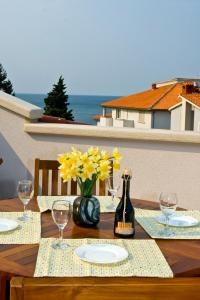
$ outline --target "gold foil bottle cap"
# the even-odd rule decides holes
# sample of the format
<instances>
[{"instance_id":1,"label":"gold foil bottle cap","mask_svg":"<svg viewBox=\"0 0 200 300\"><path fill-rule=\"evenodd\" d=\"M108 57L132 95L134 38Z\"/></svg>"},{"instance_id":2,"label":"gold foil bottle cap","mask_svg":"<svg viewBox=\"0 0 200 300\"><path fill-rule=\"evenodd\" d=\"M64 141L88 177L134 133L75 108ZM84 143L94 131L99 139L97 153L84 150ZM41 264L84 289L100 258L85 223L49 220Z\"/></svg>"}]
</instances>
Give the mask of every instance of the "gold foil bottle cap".
<instances>
[{"instance_id":1,"label":"gold foil bottle cap","mask_svg":"<svg viewBox=\"0 0 200 300\"><path fill-rule=\"evenodd\" d=\"M132 177L132 173L131 169L127 168L125 169L124 170L122 174L122 178L124 178L131 179Z\"/></svg>"}]
</instances>

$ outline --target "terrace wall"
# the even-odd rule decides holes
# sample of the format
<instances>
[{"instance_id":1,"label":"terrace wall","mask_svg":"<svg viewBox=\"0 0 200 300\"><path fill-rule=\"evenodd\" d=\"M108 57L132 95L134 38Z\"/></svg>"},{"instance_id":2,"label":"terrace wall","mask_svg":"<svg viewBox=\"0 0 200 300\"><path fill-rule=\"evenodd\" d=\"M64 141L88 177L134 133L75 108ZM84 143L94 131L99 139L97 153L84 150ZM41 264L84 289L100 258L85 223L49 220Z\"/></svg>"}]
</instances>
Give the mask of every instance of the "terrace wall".
<instances>
[{"instance_id":1,"label":"terrace wall","mask_svg":"<svg viewBox=\"0 0 200 300\"><path fill-rule=\"evenodd\" d=\"M122 169L126 167L132 168L133 174L133 178L131 184L131 196L137 198L153 200L157 200L158 196L161 191L175 191L178 195L180 206L192 209L200 209L200 186L199 182L200 174L200 134L192 132L174 132L166 130L141 130L126 128L103 128L94 126L59 124L52 124L38 123L37 118L43 112L38 108L32 107L20 102L21 110L16 111L15 106L21 100L11 98L4 93L0 92L0 156L5 161L0 167L0 198L8 198L16 195L16 188L18 180L26 177L33 178L34 166L34 159L37 157L43 159L56 159L57 154L69 150L73 145L83 151L92 146L97 146L112 152L113 147L118 147L123 156L122 165ZM27 111L30 110L28 114L24 115L23 104ZM37 111L36 115L31 114L32 110Z\"/></svg>"}]
</instances>

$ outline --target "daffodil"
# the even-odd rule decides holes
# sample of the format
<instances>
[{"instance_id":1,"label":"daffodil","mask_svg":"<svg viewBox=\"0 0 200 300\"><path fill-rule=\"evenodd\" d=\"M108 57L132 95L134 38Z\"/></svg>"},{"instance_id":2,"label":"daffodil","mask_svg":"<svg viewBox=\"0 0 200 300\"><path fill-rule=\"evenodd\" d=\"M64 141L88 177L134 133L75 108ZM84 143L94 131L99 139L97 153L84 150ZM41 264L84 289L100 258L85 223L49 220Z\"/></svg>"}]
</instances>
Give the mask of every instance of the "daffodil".
<instances>
[{"instance_id":1,"label":"daffodil","mask_svg":"<svg viewBox=\"0 0 200 300\"><path fill-rule=\"evenodd\" d=\"M71 148L69 152L62 154L58 156L60 175L64 182L73 179L74 181L78 180L77 181L83 194L91 192L94 184L97 179L104 180L109 177L112 166L114 170L120 170L120 165L121 155L116 147L111 156L106 150L99 151L98 147L90 147L86 153L82 153L75 148Z\"/></svg>"},{"instance_id":2,"label":"daffodil","mask_svg":"<svg viewBox=\"0 0 200 300\"><path fill-rule=\"evenodd\" d=\"M88 150L88 154L92 156L98 155L99 154L99 150L98 147L90 147Z\"/></svg>"},{"instance_id":3,"label":"daffodil","mask_svg":"<svg viewBox=\"0 0 200 300\"><path fill-rule=\"evenodd\" d=\"M120 161L116 160L113 162L113 169L117 171L120 170Z\"/></svg>"},{"instance_id":4,"label":"daffodil","mask_svg":"<svg viewBox=\"0 0 200 300\"><path fill-rule=\"evenodd\" d=\"M90 162L86 164L83 166L83 171L89 174L89 178L91 178L93 174L97 173L96 172L96 169L94 164Z\"/></svg>"},{"instance_id":5,"label":"daffodil","mask_svg":"<svg viewBox=\"0 0 200 300\"><path fill-rule=\"evenodd\" d=\"M83 171L80 175L81 180L84 182L88 179L90 179L90 174L85 170L83 170Z\"/></svg>"},{"instance_id":6,"label":"daffodil","mask_svg":"<svg viewBox=\"0 0 200 300\"><path fill-rule=\"evenodd\" d=\"M117 148L116 147L113 151L112 156L113 154L114 159L118 161L121 160L122 157Z\"/></svg>"},{"instance_id":7,"label":"daffodil","mask_svg":"<svg viewBox=\"0 0 200 300\"><path fill-rule=\"evenodd\" d=\"M110 169L111 169L110 162L111 161L101 161L99 167L99 179L104 180L108 177L109 177Z\"/></svg>"},{"instance_id":8,"label":"daffodil","mask_svg":"<svg viewBox=\"0 0 200 300\"><path fill-rule=\"evenodd\" d=\"M70 173L67 171L62 171L61 170L60 175L63 180L63 182L66 182L71 179Z\"/></svg>"},{"instance_id":9,"label":"daffodil","mask_svg":"<svg viewBox=\"0 0 200 300\"><path fill-rule=\"evenodd\" d=\"M59 154L58 159L57 159L60 164L64 163L67 159L68 158L68 154L66 153L62 154Z\"/></svg>"},{"instance_id":10,"label":"daffodil","mask_svg":"<svg viewBox=\"0 0 200 300\"><path fill-rule=\"evenodd\" d=\"M109 153L105 151L101 151L101 156L103 160L109 160L110 158L110 154Z\"/></svg>"},{"instance_id":11,"label":"daffodil","mask_svg":"<svg viewBox=\"0 0 200 300\"><path fill-rule=\"evenodd\" d=\"M82 154L80 157L81 161L81 165L82 163L83 165L89 163L90 159L87 153Z\"/></svg>"},{"instance_id":12,"label":"daffodil","mask_svg":"<svg viewBox=\"0 0 200 300\"><path fill-rule=\"evenodd\" d=\"M78 169L76 166L75 168L71 168L69 172L71 178L75 181L76 181L78 173Z\"/></svg>"},{"instance_id":13,"label":"daffodil","mask_svg":"<svg viewBox=\"0 0 200 300\"><path fill-rule=\"evenodd\" d=\"M101 160L101 157L98 153L97 155L93 155L89 157L92 162L97 163Z\"/></svg>"}]
</instances>

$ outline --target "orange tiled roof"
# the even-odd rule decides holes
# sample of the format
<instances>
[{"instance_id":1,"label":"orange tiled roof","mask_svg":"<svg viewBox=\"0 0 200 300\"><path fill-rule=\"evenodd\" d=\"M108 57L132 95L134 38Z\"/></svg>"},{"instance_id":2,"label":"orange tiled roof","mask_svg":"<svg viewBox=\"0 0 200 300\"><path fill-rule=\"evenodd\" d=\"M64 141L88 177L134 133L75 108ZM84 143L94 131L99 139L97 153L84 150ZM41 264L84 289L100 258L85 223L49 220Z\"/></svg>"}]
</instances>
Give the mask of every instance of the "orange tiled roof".
<instances>
[{"instance_id":1,"label":"orange tiled roof","mask_svg":"<svg viewBox=\"0 0 200 300\"><path fill-rule=\"evenodd\" d=\"M181 94L181 96L182 96L191 102L199 107L200 107L200 93L193 93L189 94Z\"/></svg>"},{"instance_id":2,"label":"orange tiled roof","mask_svg":"<svg viewBox=\"0 0 200 300\"><path fill-rule=\"evenodd\" d=\"M177 83L159 102L153 106L153 109L156 110L167 110L171 107L181 102L181 100L178 96L181 94L182 90L182 88L183 84L179 83Z\"/></svg>"},{"instance_id":3,"label":"orange tiled roof","mask_svg":"<svg viewBox=\"0 0 200 300\"><path fill-rule=\"evenodd\" d=\"M124 97L117 99L113 100L109 102L102 103L103 108L104 107L113 107L134 109L149 110L167 110L181 101L182 100L178 97L182 91L182 85L185 83L175 83L177 84L173 84L164 86L154 89L149 90Z\"/></svg>"}]
</instances>

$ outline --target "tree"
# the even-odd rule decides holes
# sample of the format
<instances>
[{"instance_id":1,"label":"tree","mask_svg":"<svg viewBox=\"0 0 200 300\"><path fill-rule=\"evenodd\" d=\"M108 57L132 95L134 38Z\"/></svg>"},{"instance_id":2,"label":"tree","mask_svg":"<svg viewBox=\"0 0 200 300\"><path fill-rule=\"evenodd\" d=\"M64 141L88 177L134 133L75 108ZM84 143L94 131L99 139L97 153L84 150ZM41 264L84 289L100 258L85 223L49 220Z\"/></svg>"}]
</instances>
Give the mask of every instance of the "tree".
<instances>
[{"instance_id":1,"label":"tree","mask_svg":"<svg viewBox=\"0 0 200 300\"><path fill-rule=\"evenodd\" d=\"M2 65L1 63L0 65L0 90L1 90L9 94L15 95L14 94L13 87L11 81L7 78L7 74Z\"/></svg>"},{"instance_id":2,"label":"tree","mask_svg":"<svg viewBox=\"0 0 200 300\"><path fill-rule=\"evenodd\" d=\"M74 120L74 116L73 115L72 110L68 110L69 103L68 100L68 96L66 93L66 87L64 83L64 79L61 75L57 83L53 85L52 91L49 92L47 97L44 100L45 104L44 113L46 115L64 118L68 120Z\"/></svg>"}]
</instances>

